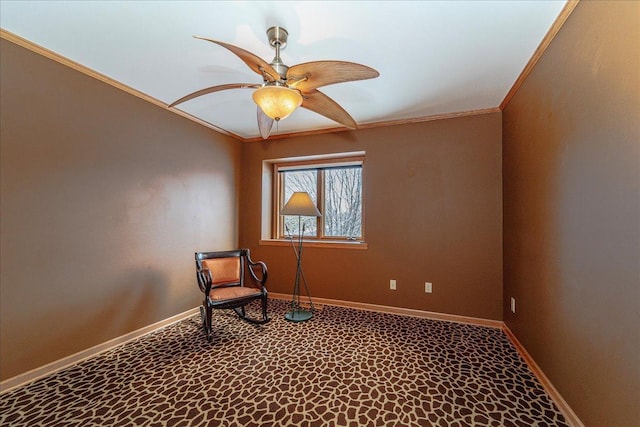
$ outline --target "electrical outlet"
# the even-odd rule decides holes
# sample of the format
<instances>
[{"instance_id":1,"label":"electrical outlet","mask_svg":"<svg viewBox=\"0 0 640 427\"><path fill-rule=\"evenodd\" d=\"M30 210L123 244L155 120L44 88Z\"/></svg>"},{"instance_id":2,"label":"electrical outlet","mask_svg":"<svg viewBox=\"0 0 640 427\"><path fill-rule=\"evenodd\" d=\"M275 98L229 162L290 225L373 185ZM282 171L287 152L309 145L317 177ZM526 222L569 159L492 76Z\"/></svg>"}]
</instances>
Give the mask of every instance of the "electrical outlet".
<instances>
[{"instance_id":1,"label":"electrical outlet","mask_svg":"<svg viewBox=\"0 0 640 427\"><path fill-rule=\"evenodd\" d=\"M396 280L392 279L390 281L390 289L392 290L396 290Z\"/></svg>"},{"instance_id":2,"label":"electrical outlet","mask_svg":"<svg viewBox=\"0 0 640 427\"><path fill-rule=\"evenodd\" d=\"M432 283L428 282L425 282L425 293L432 293Z\"/></svg>"},{"instance_id":3,"label":"electrical outlet","mask_svg":"<svg viewBox=\"0 0 640 427\"><path fill-rule=\"evenodd\" d=\"M511 309L512 313L515 313L516 311L516 301L514 297L511 297Z\"/></svg>"}]
</instances>

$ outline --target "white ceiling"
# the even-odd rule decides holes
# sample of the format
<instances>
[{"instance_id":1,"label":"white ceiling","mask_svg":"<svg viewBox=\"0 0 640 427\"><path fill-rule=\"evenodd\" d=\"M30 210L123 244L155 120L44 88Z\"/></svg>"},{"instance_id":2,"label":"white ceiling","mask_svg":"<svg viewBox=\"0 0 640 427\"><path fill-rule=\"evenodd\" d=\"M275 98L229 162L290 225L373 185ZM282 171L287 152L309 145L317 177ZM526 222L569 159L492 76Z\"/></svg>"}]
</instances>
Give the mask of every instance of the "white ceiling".
<instances>
[{"instance_id":1,"label":"white ceiling","mask_svg":"<svg viewBox=\"0 0 640 427\"><path fill-rule=\"evenodd\" d=\"M318 60L344 60L368 65L381 73L376 79L342 83L320 89L347 110L359 125L391 121L420 119L431 116L495 108L499 106L565 5L566 0L436 1L275 1L15 1L1 0L0 5L0 27L167 104L201 88L228 83L262 83L262 77L252 72L241 60L223 47L191 37L197 35L230 43L243 48L270 62L275 54L266 37L266 29L277 24L289 30L289 41L281 56L288 66ZM249 89L234 89L206 95L177 106L182 110L242 138L260 137L256 122L256 108ZM337 127L336 123L301 107L279 125L271 134L308 131Z\"/></svg>"}]
</instances>

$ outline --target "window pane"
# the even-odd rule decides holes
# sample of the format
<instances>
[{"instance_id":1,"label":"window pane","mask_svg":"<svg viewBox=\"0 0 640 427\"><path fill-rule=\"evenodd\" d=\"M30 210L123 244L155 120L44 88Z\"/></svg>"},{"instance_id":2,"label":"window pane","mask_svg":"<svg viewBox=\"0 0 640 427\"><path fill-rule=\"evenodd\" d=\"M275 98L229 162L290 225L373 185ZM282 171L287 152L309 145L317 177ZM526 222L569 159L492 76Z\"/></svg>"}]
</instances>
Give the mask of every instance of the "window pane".
<instances>
[{"instance_id":1,"label":"window pane","mask_svg":"<svg viewBox=\"0 0 640 427\"><path fill-rule=\"evenodd\" d=\"M325 170L324 195L324 236L360 238L362 234L362 167L345 167Z\"/></svg>"},{"instance_id":2,"label":"window pane","mask_svg":"<svg viewBox=\"0 0 640 427\"><path fill-rule=\"evenodd\" d=\"M316 170L305 170L303 171L292 171L280 172L283 184L283 197L281 206L284 206L294 192L303 191L309 193L310 197L317 206L317 177L318 175ZM299 216L284 215L284 234L287 236L299 235L299 225L304 228L304 235L317 237L317 219L314 217L301 217L301 221L299 224Z\"/></svg>"}]
</instances>

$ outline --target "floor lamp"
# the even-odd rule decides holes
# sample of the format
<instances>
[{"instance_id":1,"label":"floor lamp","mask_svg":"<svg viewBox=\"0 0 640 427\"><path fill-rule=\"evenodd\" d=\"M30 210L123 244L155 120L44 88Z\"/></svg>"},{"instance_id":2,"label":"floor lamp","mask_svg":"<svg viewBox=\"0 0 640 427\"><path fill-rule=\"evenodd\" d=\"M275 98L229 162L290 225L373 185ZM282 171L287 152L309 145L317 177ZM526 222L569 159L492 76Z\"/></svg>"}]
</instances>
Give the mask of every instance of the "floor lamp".
<instances>
[{"instance_id":1,"label":"floor lamp","mask_svg":"<svg viewBox=\"0 0 640 427\"><path fill-rule=\"evenodd\" d=\"M308 320L313 316L313 312L301 308L300 303L300 280L302 278L309 301L311 302L311 298L302 271L302 260L303 238L305 226L301 224L301 216L321 217L321 214L311 199L307 192L294 192L291 197L279 213L282 215L297 215L299 224L298 229L298 244L297 251L294 245L297 262L297 267L294 287L291 304L291 310L285 314L285 319L295 322L300 322Z\"/></svg>"}]
</instances>

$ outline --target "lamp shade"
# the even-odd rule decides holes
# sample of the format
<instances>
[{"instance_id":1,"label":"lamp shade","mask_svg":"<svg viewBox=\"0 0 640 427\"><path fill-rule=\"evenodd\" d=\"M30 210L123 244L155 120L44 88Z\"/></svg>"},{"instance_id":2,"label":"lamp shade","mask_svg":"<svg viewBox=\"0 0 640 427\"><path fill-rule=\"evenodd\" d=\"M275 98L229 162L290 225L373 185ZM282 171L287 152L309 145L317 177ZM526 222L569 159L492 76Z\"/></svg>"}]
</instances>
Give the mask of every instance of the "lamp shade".
<instances>
[{"instance_id":1,"label":"lamp shade","mask_svg":"<svg viewBox=\"0 0 640 427\"><path fill-rule=\"evenodd\" d=\"M290 215L311 216L318 217L322 216L307 192L294 192L283 208L279 211L281 215Z\"/></svg>"},{"instance_id":2,"label":"lamp shade","mask_svg":"<svg viewBox=\"0 0 640 427\"><path fill-rule=\"evenodd\" d=\"M282 86L263 86L253 92L252 97L254 101L268 117L278 121L287 117L301 105L303 99L299 91Z\"/></svg>"}]
</instances>

